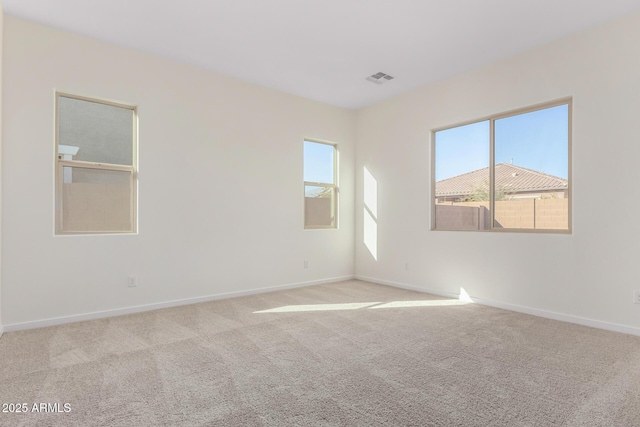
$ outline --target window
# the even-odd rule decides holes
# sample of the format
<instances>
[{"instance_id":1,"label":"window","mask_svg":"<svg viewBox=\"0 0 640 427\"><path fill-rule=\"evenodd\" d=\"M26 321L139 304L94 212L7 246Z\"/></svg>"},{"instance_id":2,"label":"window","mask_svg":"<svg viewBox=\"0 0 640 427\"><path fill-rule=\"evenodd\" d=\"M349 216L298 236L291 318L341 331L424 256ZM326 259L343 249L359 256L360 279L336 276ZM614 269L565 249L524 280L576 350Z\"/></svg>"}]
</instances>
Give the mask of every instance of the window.
<instances>
[{"instance_id":1,"label":"window","mask_svg":"<svg viewBox=\"0 0 640 427\"><path fill-rule=\"evenodd\" d=\"M333 144L304 140L304 226L308 229L337 228L338 197L337 174L337 147Z\"/></svg>"},{"instance_id":2,"label":"window","mask_svg":"<svg viewBox=\"0 0 640 427\"><path fill-rule=\"evenodd\" d=\"M495 116L468 124L436 130L432 134L432 230L464 230L569 232L571 221L571 167L570 156L571 134L571 99L566 99Z\"/></svg>"},{"instance_id":3,"label":"window","mask_svg":"<svg viewBox=\"0 0 640 427\"><path fill-rule=\"evenodd\" d=\"M125 233L136 232L136 158L137 116L135 107L65 94L56 93L56 234L101 233Z\"/></svg>"}]
</instances>

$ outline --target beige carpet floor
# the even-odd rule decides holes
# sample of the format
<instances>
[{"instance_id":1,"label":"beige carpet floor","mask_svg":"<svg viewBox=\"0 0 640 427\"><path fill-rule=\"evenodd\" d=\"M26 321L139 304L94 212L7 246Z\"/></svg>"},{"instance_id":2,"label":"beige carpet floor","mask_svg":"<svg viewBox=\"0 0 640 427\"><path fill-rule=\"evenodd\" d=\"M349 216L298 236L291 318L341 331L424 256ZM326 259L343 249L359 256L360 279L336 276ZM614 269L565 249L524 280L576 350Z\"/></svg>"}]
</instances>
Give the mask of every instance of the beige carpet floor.
<instances>
[{"instance_id":1,"label":"beige carpet floor","mask_svg":"<svg viewBox=\"0 0 640 427\"><path fill-rule=\"evenodd\" d=\"M350 281L166 309L119 317L4 334L0 341L0 403L27 403L28 413L0 413L0 426L496 426L640 426L640 338L432 296L359 281ZM54 412L33 412L33 404L48 403Z\"/></svg>"}]
</instances>

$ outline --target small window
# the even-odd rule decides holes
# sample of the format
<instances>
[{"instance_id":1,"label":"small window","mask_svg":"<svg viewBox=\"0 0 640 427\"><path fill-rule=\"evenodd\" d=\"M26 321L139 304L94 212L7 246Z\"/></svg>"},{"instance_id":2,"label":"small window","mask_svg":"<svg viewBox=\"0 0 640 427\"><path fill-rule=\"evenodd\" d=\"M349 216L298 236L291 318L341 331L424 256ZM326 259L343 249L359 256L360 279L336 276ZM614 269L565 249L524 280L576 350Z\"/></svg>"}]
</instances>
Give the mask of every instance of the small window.
<instances>
[{"instance_id":1,"label":"small window","mask_svg":"<svg viewBox=\"0 0 640 427\"><path fill-rule=\"evenodd\" d=\"M305 140L304 145L304 223L306 229L337 228L338 197L337 174L337 150L336 145Z\"/></svg>"},{"instance_id":2,"label":"small window","mask_svg":"<svg viewBox=\"0 0 640 427\"><path fill-rule=\"evenodd\" d=\"M136 153L137 119L135 107L58 93L56 97L56 234L91 233L127 233L136 232Z\"/></svg>"},{"instance_id":3,"label":"small window","mask_svg":"<svg viewBox=\"0 0 640 427\"><path fill-rule=\"evenodd\" d=\"M433 131L433 191L432 230L483 230L496 231L511 230L524 231L531 230L549 232L557 231L564 232L570 231L571 218L570 177L570 134L571 100L556 102L491 117L484 121Z\"/></svg>"}]
</instances>

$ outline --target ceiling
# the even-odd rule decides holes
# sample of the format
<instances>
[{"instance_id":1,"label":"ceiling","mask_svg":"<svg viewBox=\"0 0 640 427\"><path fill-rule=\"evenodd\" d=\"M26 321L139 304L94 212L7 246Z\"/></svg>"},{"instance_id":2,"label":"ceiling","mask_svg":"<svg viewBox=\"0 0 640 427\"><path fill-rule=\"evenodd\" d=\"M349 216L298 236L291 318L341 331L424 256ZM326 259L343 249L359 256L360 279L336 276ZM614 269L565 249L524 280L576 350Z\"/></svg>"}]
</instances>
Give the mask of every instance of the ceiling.
<instances>
[{"instance_id":1,"label":"ceiling","mask_svg":"<svg viewBox=\"0 0 640 427\"><path fill-rule=\"evenodd\" d=\"M300 96L351 109L356 109L528 49L629 13L640 12L640 0L314 0L2 0L5 13L193 65ZM369 82L364 78L381 71L396 78L381 85Z\"/></svg>"}]
</instances>

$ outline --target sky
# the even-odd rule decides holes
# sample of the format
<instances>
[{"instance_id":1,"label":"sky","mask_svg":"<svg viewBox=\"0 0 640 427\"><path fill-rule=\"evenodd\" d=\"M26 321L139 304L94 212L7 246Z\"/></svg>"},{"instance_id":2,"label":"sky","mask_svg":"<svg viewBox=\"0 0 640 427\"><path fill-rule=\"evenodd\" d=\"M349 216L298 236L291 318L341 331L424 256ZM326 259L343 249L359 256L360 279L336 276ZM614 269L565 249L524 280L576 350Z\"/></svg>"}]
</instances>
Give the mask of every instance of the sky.
<instances>
[{"instance_id":1,"label":"sky","mask_svg":"<svg viewBox=\"0 0 640 427\"><path fill-rule=\"evenodd\" d=\"M568 104L495 120L495 163L510 163L563 178L568 179ZM489 120L436 132L435 137L436 150L435 177L438 181L489 166L490 121Z\"/></svg>"}]
</instances>

